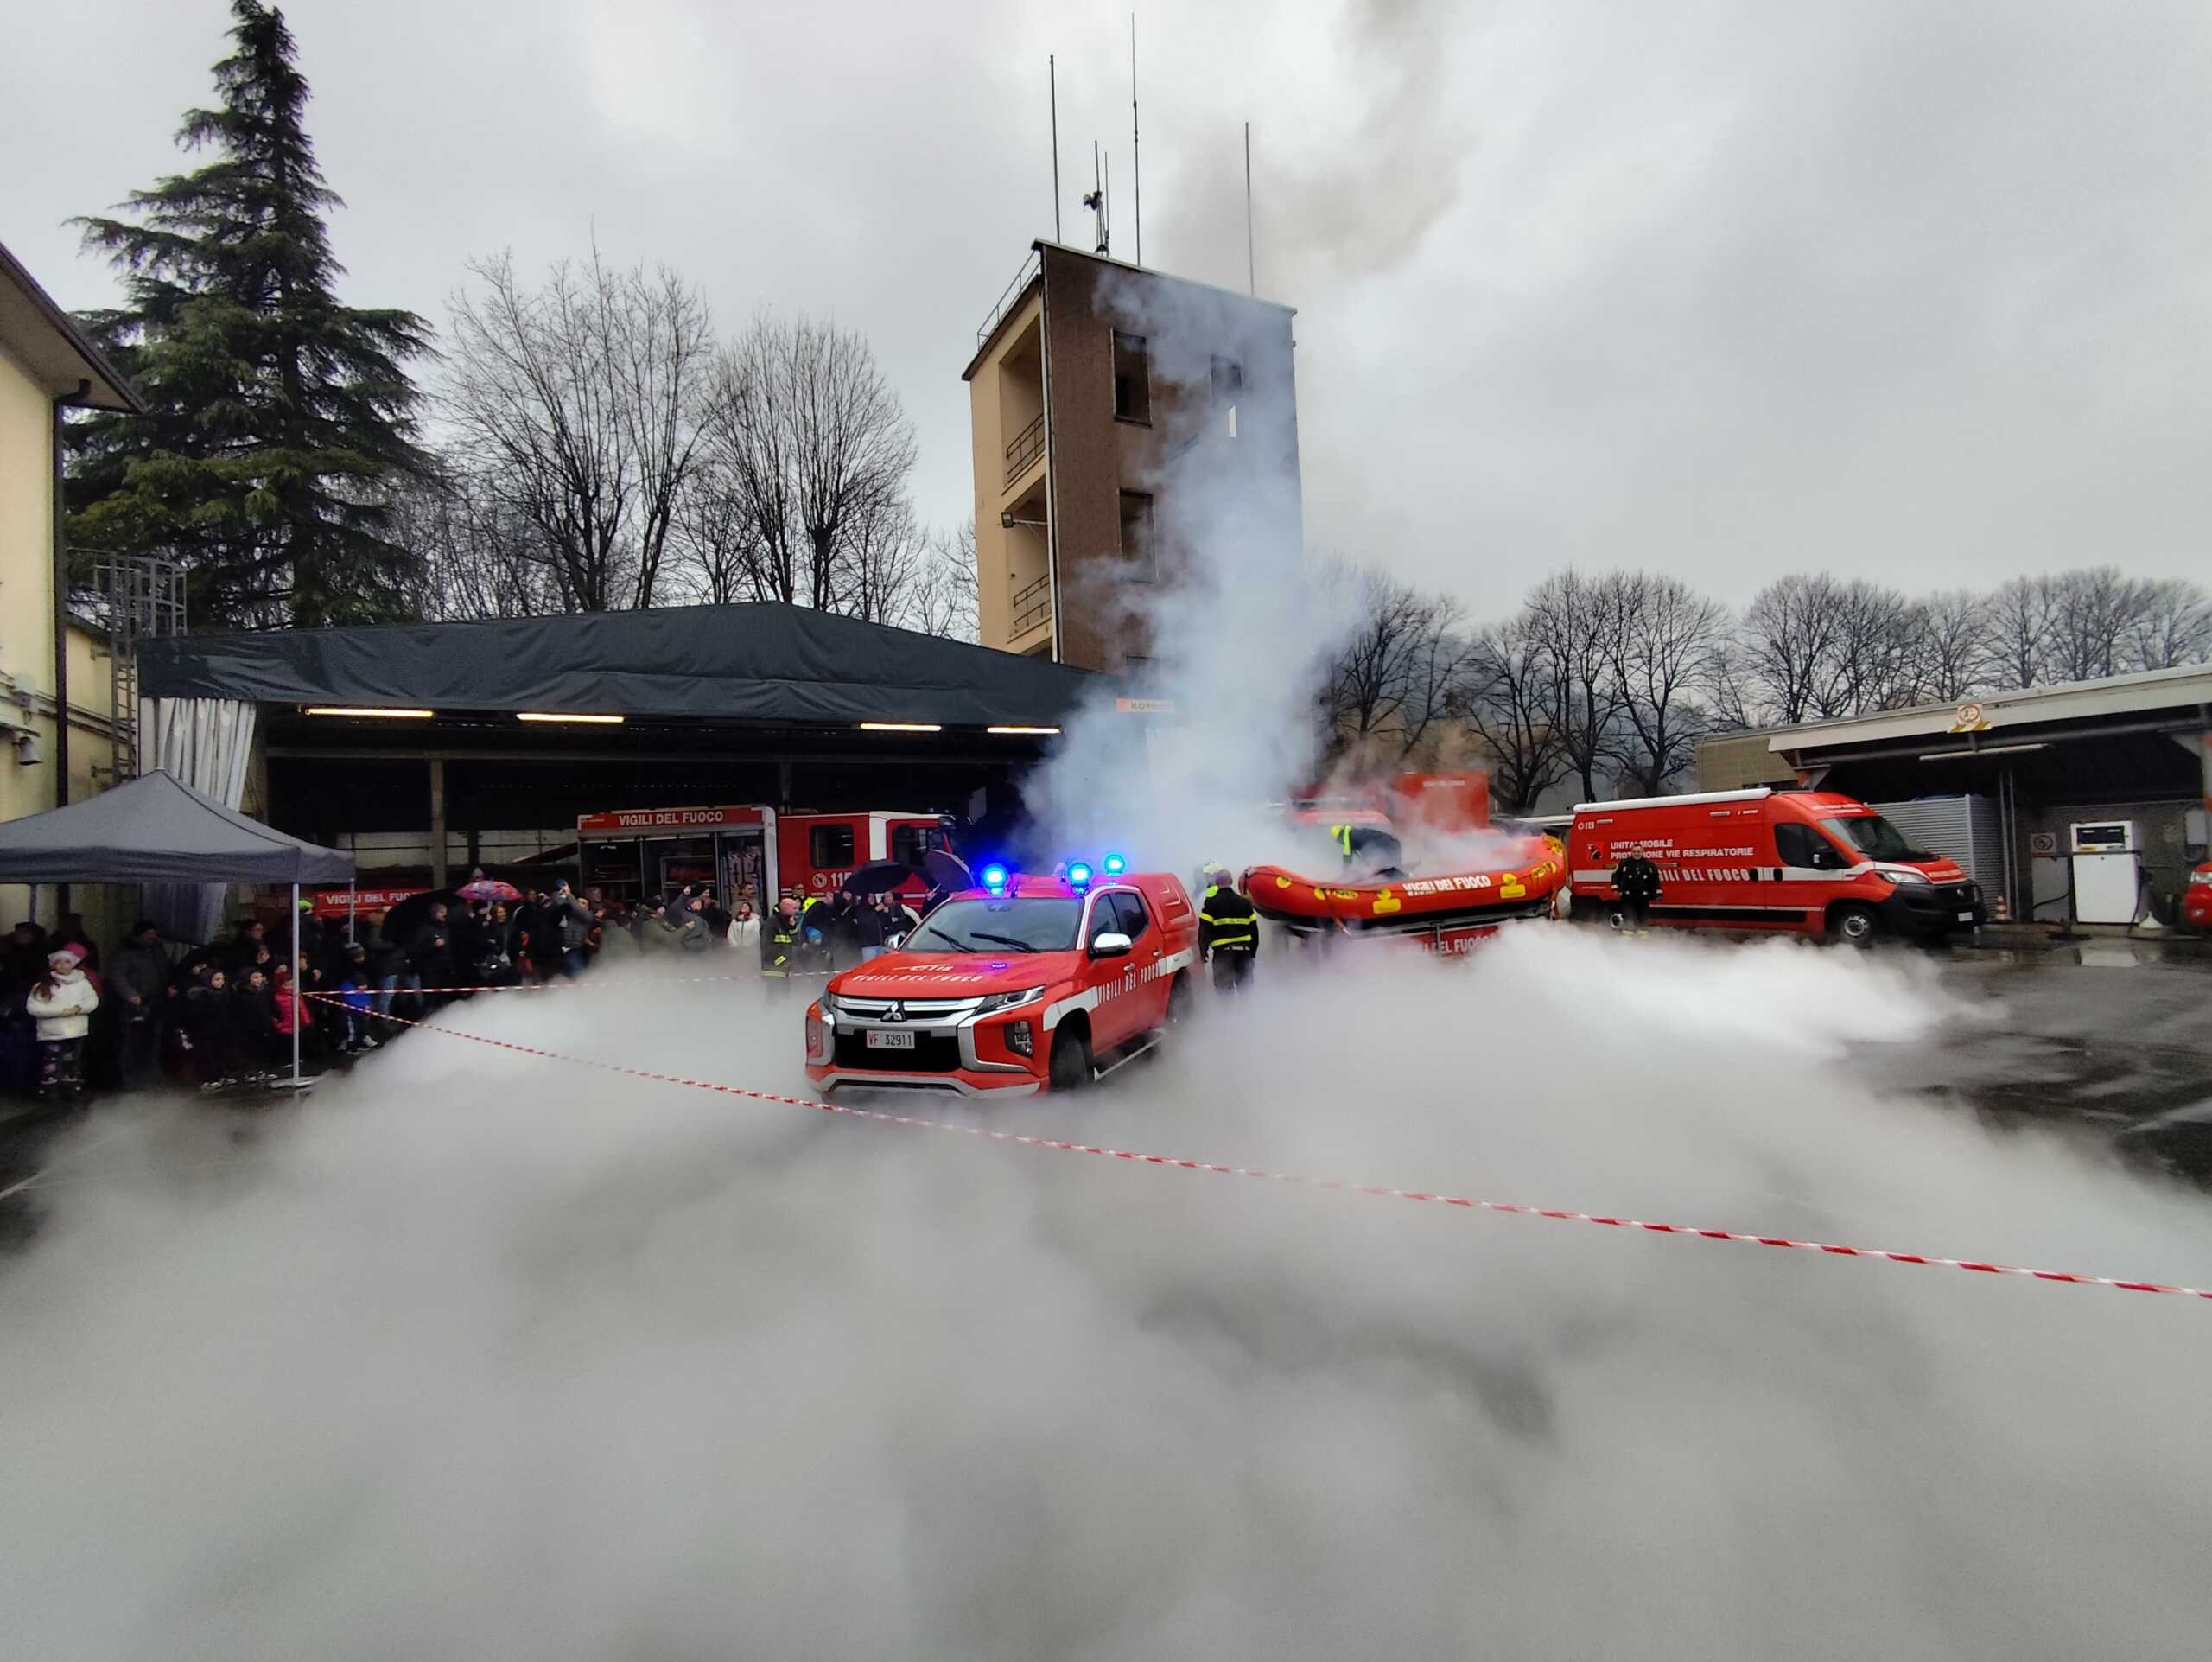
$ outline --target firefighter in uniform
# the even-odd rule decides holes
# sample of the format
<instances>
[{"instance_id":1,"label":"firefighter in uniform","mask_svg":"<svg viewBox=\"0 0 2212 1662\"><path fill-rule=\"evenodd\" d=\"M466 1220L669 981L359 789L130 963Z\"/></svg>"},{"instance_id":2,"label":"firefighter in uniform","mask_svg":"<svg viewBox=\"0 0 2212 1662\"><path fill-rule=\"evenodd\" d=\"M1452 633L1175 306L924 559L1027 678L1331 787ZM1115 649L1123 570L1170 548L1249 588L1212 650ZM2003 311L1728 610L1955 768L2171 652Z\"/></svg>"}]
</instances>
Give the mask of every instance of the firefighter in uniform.
<instances>
[{"instance_id":1,"label":"firefighter in uniform","mask_svg":"<svg viewBox=\"0 0 2212 1662\"><path fill-rule=\"evenodd\" d=\"M1631 855L1617 862L1612 882L1621 901L1624 926L1629 932L1641 933L1649 927L1651 905L1659 898L1662 876L1656 863L1643 855Z\"/></svg>"},{"instance_id":2,"label":"firefighter in uniform","mask_svg":"<svg viewBox=\"0 0 2212 1662\"><path fill-rule=\"evenodd\" d=\"M798 901L795 895L786 895L779 901L775 911L764 921L760 932L761 977L767 981L787 984L793 977L806 972L803 926Z\"/></svg>"},{"instance_id":3,"label":"firefighter in uniform","mask_svg":"<svg viewBox=\"0 0 2212 1662\"><path fill-rule=\"evenodd\" d=\"M1258 946L1257 914L1250 901L1237 890L1228 870L1217 865L1207 868L1200 911L1198 944L1201 957L1211 961L1215 990L1221 991L1238 990L1249 984Z\"/></svg>"}]
</instances>

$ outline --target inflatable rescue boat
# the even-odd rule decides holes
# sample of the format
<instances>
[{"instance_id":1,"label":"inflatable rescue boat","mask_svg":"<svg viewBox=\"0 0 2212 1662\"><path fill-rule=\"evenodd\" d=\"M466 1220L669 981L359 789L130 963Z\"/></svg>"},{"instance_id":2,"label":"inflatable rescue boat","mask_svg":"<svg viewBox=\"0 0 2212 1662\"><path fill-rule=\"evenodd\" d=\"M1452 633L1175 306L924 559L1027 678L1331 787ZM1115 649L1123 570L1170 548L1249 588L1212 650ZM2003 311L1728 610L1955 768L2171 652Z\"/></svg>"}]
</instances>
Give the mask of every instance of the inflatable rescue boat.
<instances>
[{"instance_id":1,"label":"inflatable rescue boat","mask_svg":"<svg viewBox=\"0 0 2212 1662\"><path fill-rule=\"evenodd\" d=\"M1485 934L1500 921L1548 914L1566 879L1565 853L1552 837L1533 837L1516 840L1513 863L1486 869L1409 877L1394 869L1373 876L1319 879L1267 864L1250 868L1244 874L1243 891L1260 914L1300 935L1389 934L1441 937L1473 929Z\"/></svg>"}]
</instances>

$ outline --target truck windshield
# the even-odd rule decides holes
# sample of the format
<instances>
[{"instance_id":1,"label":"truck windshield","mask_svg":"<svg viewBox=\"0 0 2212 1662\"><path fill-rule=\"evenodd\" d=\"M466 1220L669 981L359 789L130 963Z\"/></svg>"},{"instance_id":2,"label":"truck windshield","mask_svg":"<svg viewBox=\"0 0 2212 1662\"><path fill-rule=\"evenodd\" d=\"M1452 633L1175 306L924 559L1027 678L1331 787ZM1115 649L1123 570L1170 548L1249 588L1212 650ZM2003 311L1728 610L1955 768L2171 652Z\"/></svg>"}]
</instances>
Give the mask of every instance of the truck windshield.
<instances>
[{"instance_id":1,"label":"truck windshield","mask_svg":"<svg viewBox=\"0 0 2212 1662\"><path fill-rule=\"evenodd\" d=\"M1013 897L954 899L941 905L905 940L905 951L927 952L1056 952L1073 950L1083 903L1071 897Z\"/></svg>"},{"instance_id":2,"label":"truck windshield","mask_svg":"<svg viewBox=\"0 0 2212 1662\"><path fill-rule=\"evenodd\" d=\"M1874 859L1903 862L1927 861L1935 857L1929 851L1913 848L1891 822L1878 814L1845 818L1826 818L1820 823L1836 840Z\"/></svg>"}]
</instances>

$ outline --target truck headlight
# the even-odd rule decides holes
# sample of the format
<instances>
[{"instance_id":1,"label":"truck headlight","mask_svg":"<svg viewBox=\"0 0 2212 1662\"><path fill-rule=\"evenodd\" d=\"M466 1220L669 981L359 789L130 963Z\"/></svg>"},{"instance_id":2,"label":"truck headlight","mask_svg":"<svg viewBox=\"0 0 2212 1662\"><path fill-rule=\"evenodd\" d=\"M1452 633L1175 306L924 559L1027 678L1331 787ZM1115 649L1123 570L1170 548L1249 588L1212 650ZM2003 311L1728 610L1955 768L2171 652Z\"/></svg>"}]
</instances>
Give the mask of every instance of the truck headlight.
<instances>
[{"instance_id":1,"label":"truck headlight","mask_svg":"<svg viewBox=\"0 0 2212 1662\"><path fill-rule=\"evenodd\" d=\"M2202 886L2212 887L2212 867L2193 871L2189 880L2191 886Z\"/></svg>"},{"instance_id":2,"label":"truck headlight","mask_svg":"<svg viewBox=\"0 0 2212 1662\"><path fill-rule=\"evenodd\" d=\"M1901 885L1928 885L1930 881L1925 874L1914 869L1900 867L1884 869L1881 874L1894 883Z\"/></svg>"},{"instance_id":3,"label":"truck headlight","mask_svg":"<svg viewBox=\"0 0 2212 1662\"><path fill-rule=\"evenodd\" d=\"M987 996L979 1005L977 1014L985 1015L1028 1003L1041 997L1046 988L1040 985L1016 992L1003 992Z\"/></svg>"}]
</instances>

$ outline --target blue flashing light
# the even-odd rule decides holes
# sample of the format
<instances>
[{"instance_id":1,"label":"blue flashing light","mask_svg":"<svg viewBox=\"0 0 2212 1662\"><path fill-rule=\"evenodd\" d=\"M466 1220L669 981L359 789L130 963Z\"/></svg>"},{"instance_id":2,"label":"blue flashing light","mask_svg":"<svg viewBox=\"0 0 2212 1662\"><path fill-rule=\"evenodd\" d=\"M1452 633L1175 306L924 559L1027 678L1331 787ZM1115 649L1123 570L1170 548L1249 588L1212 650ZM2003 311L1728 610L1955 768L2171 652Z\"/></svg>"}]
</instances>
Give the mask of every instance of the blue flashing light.
<instances>
[{"instance_id":1,"label":"blue flashing light","mask_svg":"<svg viewBox=\"0 0 2212 1662\"><path fill-rule=\"evenodd\" d=\"M1125 871L1127 863L1125 857L1117 853L1109 853L1103 858L1102 864L1106 874L1110 876L1118 876Z\"/></svg>"},{"instance_id":2,"label":"blue flashing light","mask_svg":"<svg viewBox=\"0 0 2212 1662\"><path fill-rule=\"evenodd\" d=\"M1004 864L995 863L984 866L979 875L984 888L996 894L1004 888L1010 876L1007 869Z\"/></svg>"},{"instance_id":3,"label":"blue flashing light","mask_svg":"<svg viewBox=\"0 0 2212 1662\"><path fill-rule=\"evenodd\" d=\"M1066 868L1066 878L1071 887L1077 889L1086 887L1091 881L1093 875L1092 868L1085 862L1073 862Z\"/></svg>"}]
</instances>

